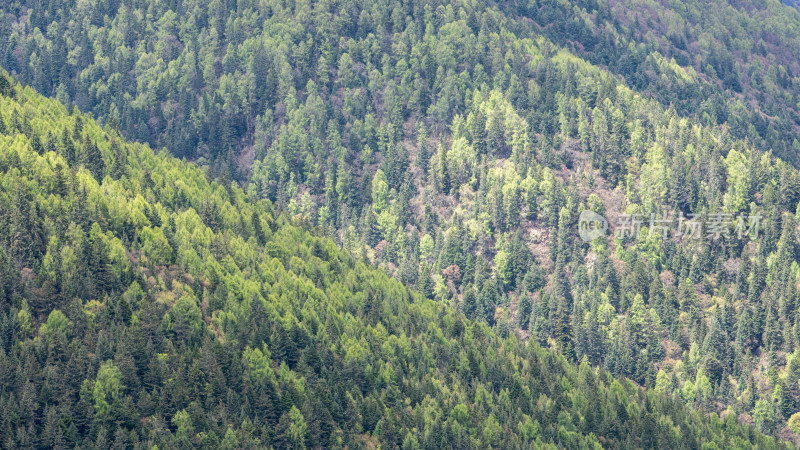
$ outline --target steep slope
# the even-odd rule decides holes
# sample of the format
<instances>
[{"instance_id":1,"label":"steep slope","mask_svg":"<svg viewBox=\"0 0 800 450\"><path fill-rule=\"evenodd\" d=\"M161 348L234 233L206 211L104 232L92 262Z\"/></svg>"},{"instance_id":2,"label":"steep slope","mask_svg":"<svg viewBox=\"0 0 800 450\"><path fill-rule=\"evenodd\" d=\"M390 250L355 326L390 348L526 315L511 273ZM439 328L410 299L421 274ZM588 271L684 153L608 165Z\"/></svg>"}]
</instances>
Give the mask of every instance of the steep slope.
<instances>
[{"instance_id":1,"label":"steep slope","mask_svg":"<svg viewBox=\"0 0 800 450\"><path fill-rule=\"evenodd\" d=\"M334 97L339 89L359 86L372 100L382 95L374 91L372 69L387 78L397 77L400 90L419 89L420 115L429 115L426 108L444 97L451 114L464 111L442 76L456 75L479 64L487 77L461 78L457 96L485 82L506 88L512 71L524 91L528 84L522 67L524 55L515 54L509 62L502 42L483 49L484 41L502 28L520 37L542 35L624 78L629 85L667 106L675 105L679 113L711 126L729 123L736 138L748 138L762 150L771 150L793 163L798 164L800 117L798 112L800 13L774 0L759 3L715 1L654 2L605 0L491 2L396 1L379 5L360 1L297 2L202 0L121 2L90 0L67 7L55 0L12 0L0 6L0 60L3 66L46 95L55 96L118 126L127 138L170 148L178 156L211 160L216 169L247 173L253 145L262 144L256 134L257 116L268 114L278 121L283 120L281 104L292 88L303 91L310 79ZM392 113L375 101L377 117ZM341 98L327 107L341 109ZM465 38L464 52L456 41ZM346 52L351 59L339 60ZM687 69L693 76L680 75Z\"/></svg>"},{"instance_id":2,"label":"steep slope","mask_svg":"<svg viewBox=\"0 0 800 450\"><path fill-rule=\"evenodd\" d=\"M0 273L0 408L0 436L5 447L100 448L122 446L170 448L189 445L230 448L269 445L281 448L363 446L462 448L485 446L526 447L547 443L570 447L581 445L694 447L711 440L720 446L751 445L776 446L776 442L736 423L732 414L724 421L692 412L679 402L612 379L606 371L571 366L560 356L514 338L501 339L484 324L475 324L450 308L423 298L272 211L270 203L250 201L238 188L210 182L199 169L138 144L129 144L85 116L69 115L62 105L15 85L0 74Z\"/></svg>"},{"instance_id":3,"label":"steep slope","mask_svg":"<svg viewBox=\"0 0 800 450\"><path fill-rule=\"evenodd\" d=\"M6 66L48 94L92 112L128 137L168 147L177 154L211 165L213 173L246 180L248 197L272 200L305 225L318 227L352 254L365 256L427 297L460 309L468 318L485 321L500 335L531 339L558 350L575 363L583 358L644 386L664 391L694 408L724 412L727 408L762 431L791 434L800 427L785 426L800 406L800 336L797 216L800 176L786 161L793 161L797 15L773 1L750 7L720 3L646 4L655 17L638 19L639 3L512 2L519 8L476 2L130 2L85 1L65 8L61 2L8 2L2 24ZM577 221L585 208L605 214L613 226L623 213L658 217L697 214L761 215L764 224L758 239L739 239L731 222L727 239L648 238L649 219L641 238L597 240L590 245L578 240Z\"/></svg>"},{"instance_id":4,"label":"steep slope","mask_svg":"<svg viewBox=\"0 0 800 450\"><path fill-rule=\"evenodd\" d=\"M796 143L800 124L800 110L798 106L800 61L800 13L776 0L755 3L735 1L680 1L599 0L567 2L552 1L532 2L517 2L509 12L532 20L543 34L589 61L605 67L625 79L628 85L666 105L674 105L679 112L707 125L728 123L735 138L747 138L762 150L770 150L796 165L800 162L800 143ZM692 73L691 81L674 75L678 66Z\"/></svg>"}]
</instances>

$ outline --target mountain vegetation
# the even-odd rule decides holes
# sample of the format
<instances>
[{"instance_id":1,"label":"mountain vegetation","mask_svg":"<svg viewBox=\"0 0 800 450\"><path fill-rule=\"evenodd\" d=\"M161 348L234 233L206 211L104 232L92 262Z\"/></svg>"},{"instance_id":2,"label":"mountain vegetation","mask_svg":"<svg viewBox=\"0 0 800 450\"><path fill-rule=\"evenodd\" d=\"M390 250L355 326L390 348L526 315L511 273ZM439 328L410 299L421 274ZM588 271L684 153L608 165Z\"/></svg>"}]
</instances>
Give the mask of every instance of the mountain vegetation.
<instances>
[{"instance_id":1,"label":"mountain vegetation","mask_svg":"<svg viewBox=\"0 0 800 450\"><path fill-rule=\"evenodd\" d=\"M681 399L613 378L607 370L592 368L586 359L577 367L558 354L511 334L505 337L447 305L427 299L277 212L270 201L254 200L232 184L209 180L206 172L140 144L128 144L118 133L12 82L0 74L0 236L0 381L0 433L7 448L139 448L342 447L465 448L493 446L528 448L532 446L695 447L704 443L720 446L778 446L778 442L738 423L731 411L724 420L688 409Z\"/></svg>"},{"instance_id":2,"label":"mountain vegetation","mask_svg":"<svg viewBox=\"0 0 800 450\"><path fill-rule=\"evenodd\" d=\"M129 333L115 319L122 298L139 325L147 311L151 327L134 350L161 355L165 372L148 385L123 383L135 411L144 392L153 406L130 415L126 427L115 421L78 424L77 439L135 439L168 445L182 422L189 444L213 433L282 446L302 428L307 445L403 445L528 446L536 440L518 427L529 418L541 443L649 447L716 441L719 446L762 439L737 422L789 440L800 438L800 348L798 222L800 218L800 12L780 3L587 1L568 2L306 1L134 0L130 2L14 0L0 6L0 63L13 77L66 105L66 110L3 78L5 133L18 147L8 161L7 205L24 205L25 213L6 207L8 296L8 324L29 316L28 333L6 342L43 342L52 311L60 310L73 333L65 342L84 342L89 363L72 399L77 404L83 379L93 381ZM578 238L577 222L584 209L603 214L614 228L625 215L638 214L643 223L638 237L612 235L586 243ZM663 238L649 220L666 216L730 217L723 231L692 240L671 231ZM214 361L225 378L209 403L190 407L161 393L201 386L183 381L194 364L207 377ZM736 233L737 217L761 217L760 233ZM600 393L579 397L581 371L590 370ZM614 382L627 399L624 415L609 412ZM681 430L676 441L650 429L649 418ZM638 424L615 435L598 424L624 421ZM463 399L467 423L452 417L452 398ZM46 419L8 427L23 438ZM331 397L330 420L316 416L322 398ZM313 346L327 373L302 359ZM373 417L353 429L350 398L358 415ZM271 381L250 376L255 359ZM588 419L574 408L588 404L599 417ZM41 349L37 366L15 361L43 377ZM92 267L104 250L109 270ZM168 149L157 154L128 140ZM21 401L24 383L17 381L13 402ZM409 341L393 349L389 336ZM101 334L109 350L98 357ZM500 358L492 370L482 358ZM519 383L526 401L511 393ZM191 421L173 418L184 409Z\"/></svg>"}]
</instances>

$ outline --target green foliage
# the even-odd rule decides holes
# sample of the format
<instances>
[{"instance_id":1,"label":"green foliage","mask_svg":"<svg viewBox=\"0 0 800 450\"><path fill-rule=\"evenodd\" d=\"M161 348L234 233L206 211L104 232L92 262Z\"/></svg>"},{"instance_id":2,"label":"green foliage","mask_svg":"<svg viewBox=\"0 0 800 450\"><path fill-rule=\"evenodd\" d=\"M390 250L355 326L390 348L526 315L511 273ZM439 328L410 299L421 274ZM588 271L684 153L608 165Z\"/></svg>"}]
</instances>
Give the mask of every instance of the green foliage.
<instances>
[{"instance_id":1,"label":"green foliage","mask_svg":"<svg viewBox=\"0 0 800 450\"><path fill-rule=\"evenodd\" d=\"M141 233L141 245L143 253L155 264L164 265L171 263L173 253L168 241L160 228L156 228L144 227Z\"/></svg>"},{"instance_id":2,"label":"green foliage","mask_svg":"<svg viewBox=\"0 0 800 450\"><path fill-rule=\"evenodd\" d=\"M15 76L0 75L0 289L6 317L0 322L3 350L18 366L48 356L82 369L112 358L124 377L127 397L101 426L71 397L84 420L58 422L48 382L29 376L41 397L15 385L21 408L0 425L15 441L1 446L56 446L25 438L43 423L78 447L125 440L139 418L171 430L186 422L178 442L141 432L138 441L161 446L375 446L431 447L476 445L519 446L547 443L572 447L589 432L619 446L655 446L653 442L627 443L616 427L598 428L586 415L546 406L563 398L520 397L482 408L469 423L427 425L406 413L443 383L472 400L473 377L490 376L492 396L508 379L472 353L455 354L434 331L466 329L436 317L428 300L445 301L503 338L532 340L650 388L680 397L697 409L757 414L760 429L778 432L800 398L790 354L800 345L796 217L800 196L798 164L800 15L777 2L561 2L330 2L214 1L67 2L13 0L0 5L0 64ZM675 234L662 239L648 222L654 216L719 212L763 216L760 239L681 240ZM644 237L580 241L575 237L576 219L587 208L613 219L623 213L642 214ZM423 336L438 342L404 352L384 350L384 336ZM387 360L419 362L419 373L398 362L398 386L379 378ZM200 164L203 170L123 140L122 135ZM199 409L225 409L235 420L204 419ZM319 384L339 377L356 380L357 390ZM447 371L428 376L430 361L449 360ZM14 77L63 103L64 107L36 96ZM153 387L166 383L180 387L172 397ZM40 347L18 351L11 343L34 341ZM391 286L371 265L403 282ZM103 125L71 113L76 109L94 115ZM510 438L499 441L491 417ZM542 417L524 427L522 417ZM345 368L332 362L350 356Z\"/></svg>"},{"instance_id":3,"label":"green foliage","mask_svg":"<svg viewBox=\"0 0 800 450\"><path fill-rule=\"evenodd\" d=\"M789 419L787 422L788 427L794 432L796 433L800 433L800 413L794 413Z\"/></svg>"},{"instance_id":4,"label":"green foliage","mask_svg":"<svg viewBox=\"0 0 800 450\"><path fill-rule=\"evenodd\" d=\"M47 322L40 327L40 334L48 338L52 337L54 333L67 333L71 324L69 320L60 310L52 310L48 316ZM30 327L30 316L22 310L18 315L18 319L21 327Z\"/></svg>"},{"instance_id":5,"label":"green foliage","mask_svg":"<svg viewBox=\"0 0 800 450\"><path fill-rule=\"evenodd\" d=\"M102 365L98 371L93 391L95 413L99 418L103 419L109 416L112 404L119 400L120 392L123 388L122 381L122 375L119 369L111 361L107 361Z\"/></svg>"},{"instance_id":6,"label":"green foliage","mask_svg":"<svg viewBox=\"0 0 800 450\"><path fill-rule=\"evenodd\" d=\"M56 154L38 154L17 131L0 138L15 144L0 147L0 203L11 204L20 186L25 190L32 213L29 232L41 233L40 244L14 255L7 239L0 246L2 297L0 350L0 368L18 367L23 376L11 377L0 395L6 413L0 423L3 446L24 447L36 441L42 446L160 448L201 446L301 448L369 445L462 448L597 445L599 435L607 446L676 446L680 438L671 424L678 424L694 442L709 442L724 447L735 441L771 448L779 443L737 423L716 429L709 418L682 407L672 399L619 384L606 371L583 365L580 371L557 354L509 333L506 339L483 323L470 320L450 306L429 300L275 211L269 202L250 199L237 187L209 180L200 169L144 146L117 141L114 152L125 152L126 177L97 180L92 173ZM110 158L112 138L92 120L71 116L58 104L17 87L19 100L0 99L0 114L38 104L27 116L34 128L73 129L75 124L94 137L105 160ZM482 288L476 296L476 310L488 321L497 317L508 325L507 301L482 262L474 277ZM51 180L58 164L70 169L68 189L62 194ZM263 245L252 234L249 218L256 214L263 219ZM594 420L571 420L582 412L598 411ZM1 226L8 227L15 211L3 212ZM29 335L26 329L40 326L39 337ZM91 199L91 206L79 206L82 199ZM168 245L175 253L158 253Z\"/></svg>"}]
</instances>

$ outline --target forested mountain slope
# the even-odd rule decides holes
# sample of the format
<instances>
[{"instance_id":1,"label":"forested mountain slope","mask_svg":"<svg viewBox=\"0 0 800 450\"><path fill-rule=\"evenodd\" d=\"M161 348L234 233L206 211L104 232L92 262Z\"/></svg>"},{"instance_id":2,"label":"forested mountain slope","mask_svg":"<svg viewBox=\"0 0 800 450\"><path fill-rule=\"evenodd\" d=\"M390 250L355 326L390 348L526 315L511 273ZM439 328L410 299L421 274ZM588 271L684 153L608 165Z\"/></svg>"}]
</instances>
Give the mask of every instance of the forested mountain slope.
<instances>
[{"instance_id":1,"label":"forested mountain slope","mask_svg":"<svg viewBox=\"0 0 800 450\"><path fill-rule=\"evenodd\" d=\"M728 124L731 132L737 138L746 138L763 150L770 150L796 165L800 162L800 143L798 137L800 122L800 77L800 13L776 0L754 2L714 0L688 1L589 0L572 2L545 1L516 3L515 13L531 19L544 34L592 63L599 64L625 79L628 85L668 106L673 104L680 112L706 125ZM680 76L680 67L689 72L689 77Z\"/></svg>"},{"instance_id":2,"label":"forested mountain slope","mask_svg":"<svg viewBox=\"0 0 800 450\"><path fill-rule=\"evenodd\" d=\"M483 323L473 322L449 306L428 300L276 213L269 201L254 201L236 187L208 180L202 170L139 144L128 144L115 132L15 84L0 73L0 311L0 435L6 448L172 448L311 447L464 448L493 446L524 449L539 445L692 448L711 441L719 447L777 446L777 442L737 423L731 411L724 420L692 411L677 398L642 389L627 381L615 381L605 370L571 366L562 356L511 336L503 339Z\"/></svg>"},{"instance_id":3,"label":"forested mountain slope","mask_svg":"<svg viewBox=\"0 0 800 450\"><path fill-rule=\"evenodd\" d=\"M68 4L53 1L7 2L0 20L2 65L42 92L95 115L111 129L211 167L212 173L246 184L247 197L270 200L299 222L318 228L353 255L364 256L425 296L489 324L499 336L533 340L560 352L576 363L582 359L702 410L726 411L766 432L792 437L800 418L785 426L800 404L800 340L797 218L800 178L796 170L798 13L772 0L757 5L716 2L502 2L385 2L161 1L105 2L89 0ZM758 238L697 239L649 237L646 225L640 239L598 239L590 245L578 239L577 220L585 208L606 215L613 226L622 213L649 215L727 214L763 217Z\"/></svg>"},{"instance_id":4,"label":"forested mountain slope","mask_svg":"<svg viewBox=\"0 0 800 450\"><path fill-rule=\"evenodd\" d=\"M178 156L209 159L218 170L247 171L252 147L264 144L255 133L261 115L279 121L290 119L282 105L291 88L302 92L313 79L331 111L346 115L363 99L343 105L347 88L357 89L372 100L378 121L399 106L396 114L434 117L427 108L435 103L441 115L464 113L463 100L451 99L485 82L496 88L527 91L529 75L524 67L530 60L491 36L504 30L519 37L544 36L624 78L629 85L707 126L728 123L736 138L747 138L763 150L771 150L794 163L798 162L800 123L799 103L800 13L774 0L759 3L714 1L659 2L588 0L564 1L474 2L402 1L374 3L357 1L292 2L211 0L149 1L126 2L90 0L67 4L56 0L12 0L0 7L0 60L3 66L46 95L55 96L118 126L127 138L169 148ZM400 105L382 106L384 83L375 86L374 68L384 79L396 78ZM420 91L411 105L406 91ZM458 75L456 93L447 80ZM528 124L539 132L537 120Z\"/></svg>"}]
</instances>

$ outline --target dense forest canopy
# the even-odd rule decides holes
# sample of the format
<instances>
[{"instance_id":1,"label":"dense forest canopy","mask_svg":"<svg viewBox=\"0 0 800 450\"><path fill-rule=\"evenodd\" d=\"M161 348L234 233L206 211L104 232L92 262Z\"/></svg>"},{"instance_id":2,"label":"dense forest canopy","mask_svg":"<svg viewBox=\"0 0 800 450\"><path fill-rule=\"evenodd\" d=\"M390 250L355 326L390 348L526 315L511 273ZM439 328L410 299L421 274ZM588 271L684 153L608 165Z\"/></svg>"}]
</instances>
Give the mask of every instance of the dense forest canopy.
<instances>
[{"instance_id":1,"label":"dense forest canopy","mask_svg":"<svg viewBox=\"0 0 800 450\"><path fill-rule=\"evenodd\" d=\"M590 366L586 359L577 367L556 353L512 335L504 337L484 323L470 320L451 306L429 300L277 213L269 201L254 200L230 183L222 185L197 168L139 144L129 144L114 131L16 85L0 74L0 295L0 396L2 445L9 448L162 448L321 447L485 448L578 447L695 447L700 445L777 447L778 443L737 422L731 410L724 419L690 410L679 397L641 388Z\"/></svg>"},{"instance_id":2,"label":"dense forest canopy","mask_svg":"<svg viewBox=\"0 0 800 450\"><path fill-rule=\"evenodd\" d=\"M284 103L293 91L303 91L314 81L328 113L319 127L324 129L333 118L339 129L362 108L379 120L394 115L424 117L438 123L466 110L462 95L484 83L503 90L510 88L517 99L528 89L530 56L504 41L507 33L519 38L544 36L623 78L629 85L666 105L674 104L679 113L707 125L728 124L735 137L744 138L794 163L798 162L800 72L800 13L772 0L758 4L716 1L670 3L633 1L515 2L516 7L477 2L398 1L377 3L354 1L300 2L207 0L105 2L92 0L70 3L52 0L13 0L0 7L0 62L41 92L92 113L119 128L127 138L169 148L176 156L202 157L219 171L231 171L240 178L246 175L254 147L272 144L255 133L265 116L271 124L292 120ZM525 106L539 110L538 99L526 98ZM529 127L538 133L540 121L528 119Z\"/></svg>"},{"instance_id":3,"label":"dense forest canopy","mask_svg":"<svg viewBox=\"0 0 800 450\"><path fill-rule=\"evenodd\" d=\"M0 63L11 75L0 89L9 102L43 102L11 81L14 77L66 106L97 117L99 138L83 130L93 120L74 113L59 127L32 127L29 122L46 113L12 106L3 111L7 136L25 136L34 155L59 154L63 160L54 182L59 194L6 219L8 272L22 293L9 305L41 322L61 302L90 312L116 309L137 272L142 298L128 309L169 307L189 289L213 343L229 341L227 327L241 322L257 293L290 331L293 325L277 302L285 292L264 288L274 258L330 298L328 287L344 283L343 299L366 290L365 300L342 300L319 308L375 324L373 298L397 290L395 305L427 304L431 315L461 317L493 336L479 352L511 344L515 352L558 351L565 371L577 364L605 377L627 378L651 394L698 411L724 413L727 418L791 440L800 437L800 344L798 239L800 163L800 13L776 0L761 2L522 1L514 3L413 1L79 1L17 0L0 6ZM729 215L763 218L760 236L694 239L645 232L623 238L610 233L587 244L578 237L578 219L588 209L615 223L621 216ZM363 288L361 275L348 285L344 272L316 272L308 248L273 249L272 235L291 229L316 243L320 238L356 273L394 276ZM490 414L511 440L502 446L528 445L512 423L525 422L518 413L467 406L473 427ZM378 418L352 435L336 416L325 435L350 445L384 443ZM89 267L96 256L75 242L93 242L105 235L117 286ZM604 445L646 446L635 434L612 436L603 428L563 428ZM257 349L279 370L281 354L266 339L282 339L270 324L263 345L244 340L231 344ZM540 441L569 446L558 427L569 421L557 413L546 422L525 408L520 409L543 427L557 427ZM257 429L259 406L235 384L242 409L225 406ZM297 400L288 422L318 423L315 404ZM403 442L409 432L420 445L429 445L427 427L408 424L392 417ZM55 254L86 262L66 275L53 270ZM385 418L381 394L362 387L359 409L369 398L381 402L373 416ZM114 315L101 316L94 329L108 342ZM195 181L158 173L178 163ZM475 395L469 377L443 385ZM78 429L80 439L104 435L88 425ZM138 170L139 189L118 181ZM286 335L314 343L319 330L305 328L307 336ZM448 381L458 363L431 376ZM160 162L137 167L140 151ZM18 173L10 174L35 181L39 167ZM166 149L157 156L128 140ZM484 432L463 431L475 442L486 444ZM13 201L30 206L36 189ZM203 355L178 351L190 365ZM204 174L167 154L204 166ZM281 434L270 430L257 436L264 442ZM49 225L46 210L65 223ZM310 327L307 317L294 311L297 322ZM108 440L116 428L101 422ZM240 277L230 286L222 272ZM29 229L33 237L14 243ZM408 365L408 352L396 360Z\"/></svg>"}]
</instances>

